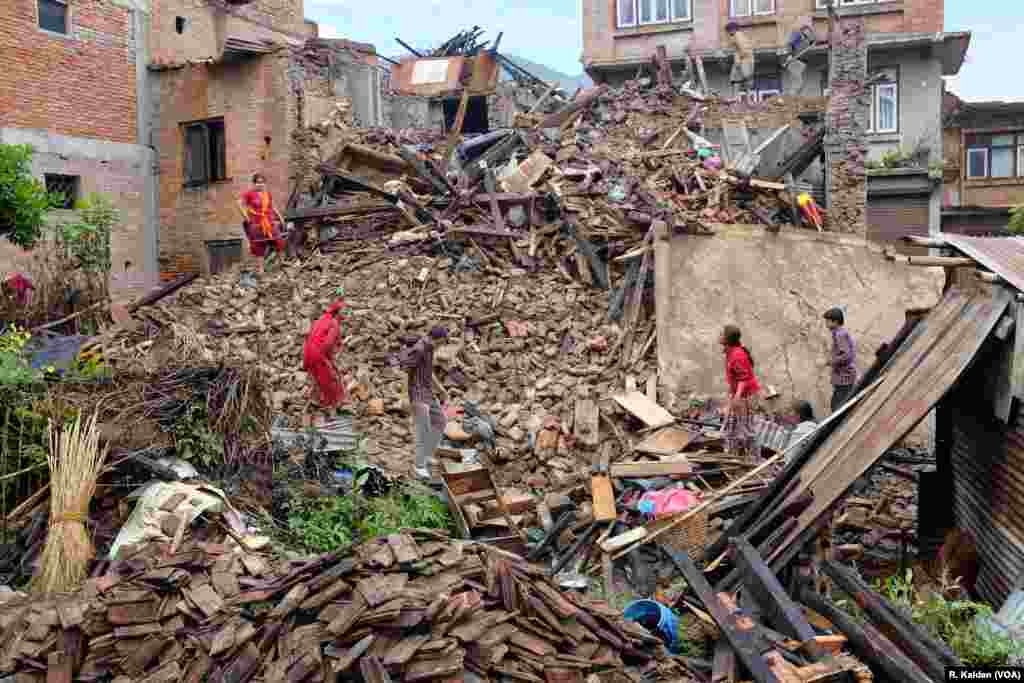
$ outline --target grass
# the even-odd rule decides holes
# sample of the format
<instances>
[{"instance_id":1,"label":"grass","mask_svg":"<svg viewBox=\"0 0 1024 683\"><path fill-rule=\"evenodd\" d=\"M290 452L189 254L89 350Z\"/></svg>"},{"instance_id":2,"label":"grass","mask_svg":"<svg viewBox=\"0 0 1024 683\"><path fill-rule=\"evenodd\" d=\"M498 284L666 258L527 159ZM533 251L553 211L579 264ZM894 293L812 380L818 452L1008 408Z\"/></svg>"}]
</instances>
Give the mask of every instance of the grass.
<instances>
[{"instance_id":1,"label":"grass","mask_svg":"<svg viewBox=\"0 0 1024 683\"><path fill-rule=\"evenodd\" d=\"M934 636L944 641L967 666L1006 666L1012 658L1024 656L1024 645L1008 637L975 628L975 618L979 616L991 616L994 612L989 604L963 599L950 599L944 596L960 593L958 579L950 581L947 576L940 577L940 590L923 592L914 585L912 570L908 569L904 576L894 575L884 580L876 580L874 588L888 600L910 614L914 622L923 626ZM865 616L852 599L836 601L838 605L863 623Z\"/></svg>"},{"instance_id":2,"label":"grass","mask_svg":"<svg viewBox=\"0 0 1024 683\"><path fill-rule=\"evenodd\" d=\"M410 486L401 488L385 496L368 498L357 492L314 499L293 498L288 524L292 540L303 549L313 552L329 552L398 532L405 528L428 528L453 531L453 524L446 505L433 495Z\"/></svg>"}]
</instances>

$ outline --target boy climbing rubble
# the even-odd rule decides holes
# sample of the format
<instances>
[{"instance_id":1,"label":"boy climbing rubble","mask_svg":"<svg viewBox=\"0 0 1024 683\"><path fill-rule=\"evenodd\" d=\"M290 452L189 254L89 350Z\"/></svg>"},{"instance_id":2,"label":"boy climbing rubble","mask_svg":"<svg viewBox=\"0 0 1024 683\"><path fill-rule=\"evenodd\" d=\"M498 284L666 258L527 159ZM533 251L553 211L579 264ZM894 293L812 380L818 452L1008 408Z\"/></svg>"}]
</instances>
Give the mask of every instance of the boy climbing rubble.
<instances>
[{"instance_id":1,"label":"boy climbing rubble","mask_svg":"<svg viewBox=\"0 0 1024 683\"><path fill-rule=\"evenodd\" d=\"M446 423L445 413L440 403L433 395L433 361L435 340L447 339L448 333L444 327L434 327L428 335L418 339L405 337L402 341L408 346L390 359L390 363L407 370L410 403L415 417L416 442L415 471L417 478L428 482L432 479L431 468L434 454L444 434Z\"/></svg>"}]
</instances>

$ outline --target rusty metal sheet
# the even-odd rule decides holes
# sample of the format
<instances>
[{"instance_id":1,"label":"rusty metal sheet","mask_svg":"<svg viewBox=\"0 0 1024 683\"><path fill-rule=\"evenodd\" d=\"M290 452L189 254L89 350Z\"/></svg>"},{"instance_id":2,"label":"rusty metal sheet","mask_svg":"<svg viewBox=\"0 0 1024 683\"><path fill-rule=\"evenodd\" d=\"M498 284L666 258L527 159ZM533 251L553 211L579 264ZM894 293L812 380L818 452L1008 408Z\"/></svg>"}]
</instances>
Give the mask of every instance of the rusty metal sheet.
<instances>
[{"instance_id":1,"label":"rusty metal sheet","mask_svg":"<svg viewBox=\"0 0 1024 683\"><path fill-rule=\"evenodd\" d=\"M440 58L407 58L392 69L391 83L395 91L401 94L424 96L434 96L458 90L467 60L463 57L442 57Z\"/></svg>"},{"instance_id":2,"label":"rusty metal sheet","mask_svg":"<svg viewBox=\"0 0 1024 683\"><path fill-rule=\"evenodd\" d=\"M493 91L497 85L499 73L499 66L495 56L487 52L483 52L475 57L472 61L472 74L470 82L470 90L475 93L478 92Z\"/></svg>"},{"instance_id":3,"label":"rusty metal sheet","mask_svg":"<svg viewBox=\"0 0 1024 683\"><path fill-rule=\"evenodd\" d=\"M1002 277L1020 291L1024 291L1024 238L1016 237L972 237L945 233L941 236L950 245Z\"/></svg>"},{"instance_id":4,"label":"rusty metal sheet","mask_svg":"<svg viewBox=\"0 0 1024 683\"><path fill-rule=\"evenodd\" d=\"M919 423L965 371L1007 308L1009 300L951 290L922 323L924 330L912 339L887 370L879 387L851 410L842 423L820 446L801 470L800 483L788 495L781 507L787 507L811 492L814 500L798 517L798 524L777 547L769 560L774 562L796 552L795 541L840 499L855 481Z\"/></svg>"},{"instance_id":5,"label":"rusty metal sheet","mask_svg":"<svg viewBox=\"0 0 1024 683\"><path fill-rule=\"evenodd\" d=\"M953 488L953 503L956 525L973 536L979 553L980 565L975 591L994 604L1001 604L1024 571L1024 510L1020 510L1019 501L1024 499L1024 415L1018 410L1014 426L1005 430L993 429L989 420L972 415L973 411L986 408L987 404L975 402L966 387L950 397L956 402L952 450ZM985 367L979 366L971 374L977 373L984 382Z\"/></svg>"}]
</instances>

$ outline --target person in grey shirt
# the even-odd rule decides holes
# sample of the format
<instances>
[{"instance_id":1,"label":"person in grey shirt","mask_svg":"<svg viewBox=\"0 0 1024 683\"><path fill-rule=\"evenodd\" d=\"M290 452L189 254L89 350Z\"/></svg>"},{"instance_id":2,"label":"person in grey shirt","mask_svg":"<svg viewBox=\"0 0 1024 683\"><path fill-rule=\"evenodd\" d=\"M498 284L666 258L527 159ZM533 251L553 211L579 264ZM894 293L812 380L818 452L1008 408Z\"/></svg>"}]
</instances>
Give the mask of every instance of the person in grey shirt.
<instances>
[{"instance_id":1,"label":"person in grey shirt","mask_svg":"<svg viewBox=\"0 0 1024 683\"><path fill-rule=\"evenodd\" d=\"M804 438L816 430L818 426L811 404L804 400L795 400L792 406L792 410L799 422L790 435L787 450L803 439L803 443L797 448L786 454L785 460L787 464L794 458L804 452L810 442L810 438Z\"/></svg>"}]
</instances>

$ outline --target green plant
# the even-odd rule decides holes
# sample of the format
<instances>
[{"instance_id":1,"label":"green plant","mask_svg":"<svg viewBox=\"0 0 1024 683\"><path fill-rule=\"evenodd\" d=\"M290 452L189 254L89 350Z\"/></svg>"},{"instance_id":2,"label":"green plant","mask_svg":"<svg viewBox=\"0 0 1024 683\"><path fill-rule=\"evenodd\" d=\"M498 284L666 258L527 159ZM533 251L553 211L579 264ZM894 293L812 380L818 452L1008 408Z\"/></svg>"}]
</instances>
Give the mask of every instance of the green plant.
<instances>
[{"instance_id":1,"label":"green plant","mask_svg":"<svg viewBox=\"0 0 1024 683\"><path fill-rule=\"evenodd\" d=\"M399 492L392 495L372 498L367 501L365 516L360 520L359 529L366 540L377 537L395 533L404 528L415 528L452 529L452 521L446 505L435 496L417 492Z\"/></svg>"},{"instance_id":2,"label":"green plant","mask_svg":"<svg viewBox=\"0 0 1024 683\"><path fill-rule=\"evenodd\" d=\"M48 193L44 184L32 176L31 165L33 150L30 145L14 145L0 144L0 233L17 246L28 249L34 246L42 236L46 213L60 204L62 199L59 195Z\"/></svg>"},{"instance_id":3,"label":"green plant","mask_svg":"<svg viewBox=\"0 0 1024 683\"><path fill-rule=\"evenodd\" d=\"M66 256L75 263L76 267L88 274L107 274L111 269L110 235L113 228L120 223L121 214L105 196L94 193L76 203L77 221L59 224L57 228L58 243L62 245Z\"/></svg>"},{"instance_id":4,"label":"green plant","mask_svg":"<svg viewBox=\"0 0 1024 683\"><path fill-rule=\"evenodd\" d=\"M1024 234L1024 205L1023 205L1010 208L1010 213L1009 228L1012 233L1017 235Z\"/></svg>"},{"instance_id":5,"label":"green plant","mask_svg":"<svg viewBox=\"0 0 1024 683\"><path fill-rule=\"evenodd\" d=\"M288 520L289 529L298 543L307 549L316 552L328 552L349 547L353 542L353 529L355 525L356 507L356 496L336 496L310 500L305 498L294 502Z\"/></svg>"},{"instance_id":6,"label":"green plant","mask_svg":"<svg viewBox=\"0 0 1024 683\"><path fill-rule=\"evenodd\" d=\"M175 424L174 433L175 449L177 456L185 460L200 463L208 469L224 462L224 438L210 430L208 415L204 405L197 403L190 403L184 415Z\"/></svg>"},{"instance_id":7,"label":"green plant","mask_svg":"<svg viewBox=\"0 0 1024 683\"><path fill-rule=\"evenodd\" d=\"M966 665L979 666L991 666L1006 665L1011 657L1024 656L1024 646L1008 637L976 628L976 617L992 616L992 609L988 604L967 600L949 600L943 595L956 585L943 580L944 590L922 595L914 585L912 570L908 569L903 576L896 575L874 582L875 589L898 608L909 614L914 622L923 626L934 636L944 641ZM838 600L836 604L862 621L864 616L853 600Z\"/></svg>"},{"instance_id":8,"label":"green plant","mask_svg":"<svg viewBox=\"0 0 1024 683\"><path fill-rule=\"evenodd\" d=\"M33 384L40 379L40 373L33 369L29 363L25 353L25 348L31 338L31 333L13 324L9 329L0 334L0 385L17 386Z\"/></svg>"}]
</instances>

